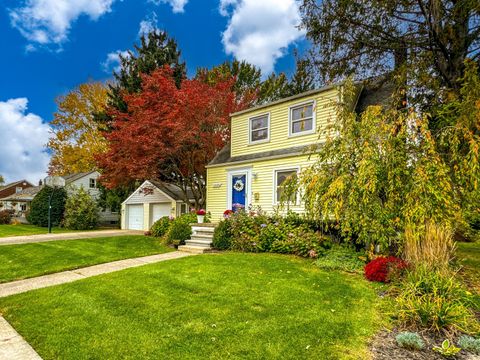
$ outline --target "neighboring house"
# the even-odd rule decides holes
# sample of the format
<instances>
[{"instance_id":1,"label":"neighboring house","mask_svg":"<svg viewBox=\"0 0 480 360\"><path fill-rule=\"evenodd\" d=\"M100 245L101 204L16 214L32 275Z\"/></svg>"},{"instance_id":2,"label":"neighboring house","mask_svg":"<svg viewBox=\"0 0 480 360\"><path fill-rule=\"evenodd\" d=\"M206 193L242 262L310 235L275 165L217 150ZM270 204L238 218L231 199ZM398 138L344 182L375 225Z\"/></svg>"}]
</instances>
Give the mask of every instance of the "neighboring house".
<instances>
[{"instance_id":1,"label":"neighboring house","mask_svg":"<svg viewBox=\"0 0 480 360\"><path fill-rule=\"evenodd\" d=\"M181 190L176 185L151 180L147 180L130 195L122 204L121 228L133 230L149 230L155 221L164 216L170 216L175 217L188 212L190 208L191 204L184 201L184 196Z\"/></svg>"},{"instance_id":2,"label":"neighboring house","mask_svg":"<svg viewBox=\"0 0 480 360\"><path fill-rule=\"evenodd\" d=\"M15 217L19 218L18 220L22 221L22 218L25 222L26 213L29 211L32 200L43 187L43 185L36 186L32 186L25 189L8 197L3 199L5 201L11 204L10 208L15 209Z\"/></svg>"},{"instance_id":3,"label":"neighboring house","mask_svg":"<svg viewBox=\"0 0 480 360\"><path fill-rule=\"evenodd\" d=\"M211 213L213 222L222 219L224 211L229 208L235 211L238 207L260 206L266 213L284 209L279 209L283 189L282 185L287 179L300 173L311 166L315 161L315 157L309 157L308 148L312 145L326 140L327 134L326 129L336 118L336 104L341 100L342 86L337 84L325 87L231 114L231 142L222 149L207 167L207 210ZM357 103L352 106L364 108L373 103L381 103L384 99L376 99L377 92L364 89L359 85ZM304 212L304 207L300 200L300 196L296 193L288 204L289 209L299 213Z\"/></svg>"},{"instance_id":4,"label":"neighboring house","mask_svg":"<svg viewBox=\"0 0 480 360\"><path fill-rule=\"evenodd\" d=\"M65 188L68 194L71 194L77 190L82 187L90 194L92 198L98 201L100 197L100 190L98 187L98 180L101 175L98 171L91 171L89 172L83 172L66 175L61 177L65 180ZM99 213L99 219L101 223L114 224L118 224L119 220L119 213L113 212L109 209L102 209Z\"/></svg>"},{"instance_id":5,"label":"neighboring house","mask_svg":"<svg viewBox=\"0 0 480 360\"><path fill-rule=\"evenodd\" d=\"M16 212L21 210L21 206L18 202L10 198L14 195L22 193L25 189L33 187L31 183L25 180L21 180L19 181L13 182L6 185L0 187L0 210L9 209L15 210Z\"/></svg>"}]
</instances>

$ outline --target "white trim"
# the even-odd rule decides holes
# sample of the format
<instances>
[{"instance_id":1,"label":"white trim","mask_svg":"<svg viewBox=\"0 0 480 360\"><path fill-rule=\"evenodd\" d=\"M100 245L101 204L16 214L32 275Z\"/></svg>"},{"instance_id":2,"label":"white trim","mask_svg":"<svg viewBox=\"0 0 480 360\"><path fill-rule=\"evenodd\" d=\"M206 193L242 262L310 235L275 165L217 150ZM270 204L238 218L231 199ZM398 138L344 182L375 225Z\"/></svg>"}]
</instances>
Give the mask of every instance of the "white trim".
<instances>
[{"instance_id":1,"label":"white trim","mask_svg":"<svg viewBox=\"0 0 480 360\"><path fill-rule=\"evenodd\" d=\"M291 105L288 109L288 137L294 137L312 134L314 134L317 132L316 123L316 117L317 107L316 100L314 99L309 99L309 100ZM312 129L310 130L294 133L292 133L292 111L293 109L307 104L312 104Z\"/></svg>"},{"instance_id":2,"label":"white trim","mask_svg":"<svg viewBox=\"0 0 480 360\"><path fill-rule=\"evenodd\" d=\"M235 169L227 170L227 209L232 209L232 177L235 175L240 175L245 174L246 176L245 203L245 210L251 205L251 195L252 191L251 187L252 181L252 167L246 168L239 168Z\"/></svg>"},{"instance_id":3,"label":"white trim","mask_svg":"<svg viewBox=\"0 0 480 360\"><path fill-rule=\"evenodd\" d=\"M270 123L271 125L270 116L270 112L266 112L261 114L257 114L248 118L248 144L250 145L254 145L262 143L266 143L270 141ZM252 120L263 117L266 115L267 117L267 137L268 138L255 141L252 140L252 130L251 126ZM262 129L258 129L256 131L260 130Z\"/></svg>"},{"instance_id":4,"label":"white trim","mask_svg":"<svg viewBox=\"0 0 480 360\"><path fill-rule=\"evenodd\" d=\"M162 194L173 202L178 201L174 199L160 189L149 181L147 180L145 180L127 199L122 202L122 204L127 204L128 201L145 185L148 184L152 186L156 189ZM140 203L135 203L138 204L142 204ZM142 203L144 203L143 201Z\"/></svg>"},{"instance_id":5,"label":"white trim","mask_svg":"<svg viewBox=\"0 0 480 360\"><path fill-rule=\"evenodd\" d=\"M298 177L300 174L300 166L294 166L290 167L282 167L274 168L273 171L273 188L272 205L277 206L280 204L277 200L277 174L278 172L291 171L296 171ZM292 206L300 206L299 196L299 192L297 192L295 202Z\"/></svg>"}]
</instances>

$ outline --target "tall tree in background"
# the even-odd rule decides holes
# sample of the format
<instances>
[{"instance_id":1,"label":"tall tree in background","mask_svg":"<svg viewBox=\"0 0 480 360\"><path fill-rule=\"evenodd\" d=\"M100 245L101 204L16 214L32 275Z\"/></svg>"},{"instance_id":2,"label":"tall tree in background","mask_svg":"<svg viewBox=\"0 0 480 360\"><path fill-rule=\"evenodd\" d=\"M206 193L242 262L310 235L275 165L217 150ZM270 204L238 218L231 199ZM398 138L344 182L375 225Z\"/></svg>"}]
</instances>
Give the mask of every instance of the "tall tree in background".
<instances>
[{"instance_id":1,"label":"tall tree in background","mask_svg":"<svg viewBox=\"0 0 480 360\"><path fill-rule=\"evenodd\" d=\"M120 70L114 73L115 83L109 86L109 106L119 111L125 112L127 109L123 96L124 93L131 94L141 91L142 87L142 74L150 74L157 69L167 65L172 69L177 88L185 77L186 70L185 65L180 59L181 54L177 47L177 44L165 31L155 30L147 34L143 34L140 39L140 45L134 45L134 51L129 50L127 55L124 56L120 55ZM105 116L98 115L98 119L105 119Z\"/></svg>"},{"instance_id":2,"label":"tall tree in background","mask_svg":"<svg viewBox=\"0 0 480 360\"><path fill-rule=\"evenodd\" d=\"M233 78L234 81L232 89L236 93L237 101L249 102L250 100L255 98L255 104L262 104L304 92L313 89L314 85L314 79L307 67L308 62L305 60L297 60L295 72L289 80L285 73L276 74L272 73L266 79L262 80L261 70L250 64L244 61L235 60L231 61L227 61L222 64L211 69L201 68L197 70L196 78L209 84L213 84L219 81L224 81Z\"/></svg>"},{"instance_id":3,"label":"tall tree in background","mask_svg":"<svg viewBox=\"0 0 480 360\"><path fill-rule=\"evenodd\" d=\"M0 177L0 186L3 185L4 185L5 181L3 176L1 174Z\"/></svg>"},{"instance_id":4,"label":"tall tree in background","mask_svg":"<svg viewBox=\"0 0 480 360\"><path fill-rule=\"evenodd\" d=\"M307 32L307 37L313 43L310 55L312 69L318 70L318 74L324 82L337 80L353 74L363 78L386 73L393 70L405 72L400 75L403 85L407 82L415 95L421 99L440 100L445 98L439 90L446 90L458 93L465 70L464 61L469 58L477 62L480 60L480 8L478 0L441 0L437 1L425 0L414 0L398 1L394 0L370 1L304 0L301 7L302 17L302 26Z\"/></svg>"},{"instance_id":5,"label":"tall tree in background","mask_svg":"<svg viewBox=\"0 0 480 360\"><path fill-rule=\"evenodd\" d=\"M229 114L246 107L249 103L237 102L236 94L232 90L233 80L217 82L212 85L196 79L182 81L180 88L177 87L173 70L166 66L148 75L142 75L142 92L124 95L124 100L128 108L128 112L113 111L112 131L106 134L110 145L107 154L99 159L101 166L104 170L103 183L110 188L137 180L149 178L168 181L181 188L187 201L187 187L192 189L197 208L205 204L205 166L225 144L229 138Z\"/></svg>"},{"instance_id":6,"label":"tall tree in background","mask_svg":"<svg viewBox=\"0 0 480 360\"><path fill-rule=\"evenodd\" d=\"M101 132L103 129L102 125L94 120L94 114L104 111L108 101L107 89L104 84L96 82L82 84L64 96L60 96L56 101L58 108L51 123L53 133L47 145L52 152L52 156L48 173L56 175L65 175L71 173L89 171L97 169L95 156L106 151L107 143Z\"/></svg>"}]
</instances>

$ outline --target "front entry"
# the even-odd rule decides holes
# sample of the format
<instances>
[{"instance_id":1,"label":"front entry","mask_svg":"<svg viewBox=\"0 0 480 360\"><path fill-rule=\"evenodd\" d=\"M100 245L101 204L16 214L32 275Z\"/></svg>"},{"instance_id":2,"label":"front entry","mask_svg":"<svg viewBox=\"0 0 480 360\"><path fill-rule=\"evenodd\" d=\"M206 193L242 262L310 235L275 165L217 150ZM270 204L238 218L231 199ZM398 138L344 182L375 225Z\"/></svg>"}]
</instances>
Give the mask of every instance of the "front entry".
<instances>
[{"instance_id":1,"label":"front entry","mask_svg":"<svg viewBox=\"0 0 480 360\"><path fill-rule=\"evenodd\" d=\"M239 173L237 174L232 174L231 179L231 202L232 206L231 208L234 212L245 208L247 204L246 194L247 194L247 173Z\"/></svg>"}]
</instances>

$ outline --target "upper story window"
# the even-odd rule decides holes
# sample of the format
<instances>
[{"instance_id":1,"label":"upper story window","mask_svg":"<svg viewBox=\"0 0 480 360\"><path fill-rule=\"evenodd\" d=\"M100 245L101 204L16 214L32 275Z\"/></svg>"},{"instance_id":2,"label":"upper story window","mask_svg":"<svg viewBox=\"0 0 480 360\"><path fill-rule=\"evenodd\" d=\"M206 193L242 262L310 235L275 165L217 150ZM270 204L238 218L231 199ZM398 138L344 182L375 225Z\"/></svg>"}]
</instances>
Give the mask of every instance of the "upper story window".
<instances>
[{"instance_id":1,"label":"upper story window","mask_svg":"<svg viewBox=\"0 0 480 360\"><path fill-rule=\"evenodd\" d=\"M299 135L313 133L315 132L315 127L314 102L309 102L303 104L292 106L290 109L290 132L289 130L290 135Z\"/></svg>"},{"instance_id":2,"label":"upper story window","mask_svg":"<svg viewBox=\"0 0 480 360\"><path fill-rule=\"evenodd\" d=\"M90 178L89 181L89 188L95 188L96 186L96 180L94 178Z\"/></svg>"},{"instance_id":3,"label":"upper story window","mask_svg":"<svg viewBox=\"0 0 480 360\"><path fill-rule=\"evenodd\" d=\"M16 193L19 193L23 191L23 188L21 187L16 187Z\"/></svg>"},{"instance_id":4,"label":"upper story window","mask_svg":"<svg viewBox=\"0 0 480 360\"><path fill-rule=\"evenodd\" d=\"M269 114L265 114L256 116L249 119L249 130L250 128L249 142L252 143L262 142L269 141L269 136L270 118Z\"/></svg>"}]
</instances>

